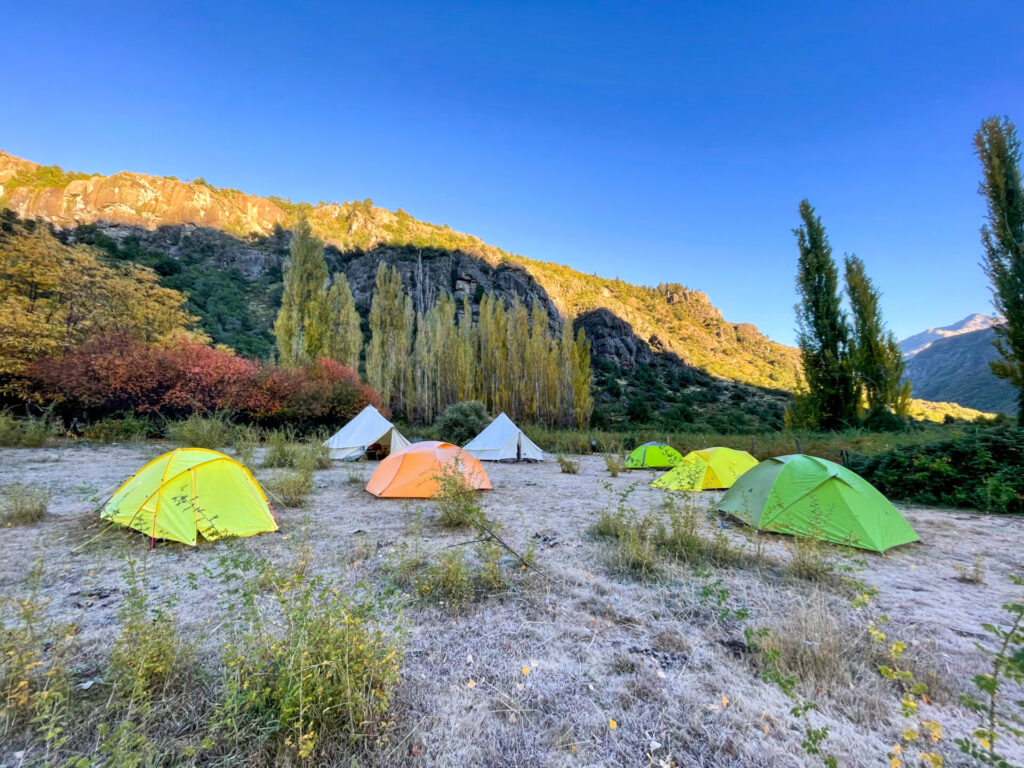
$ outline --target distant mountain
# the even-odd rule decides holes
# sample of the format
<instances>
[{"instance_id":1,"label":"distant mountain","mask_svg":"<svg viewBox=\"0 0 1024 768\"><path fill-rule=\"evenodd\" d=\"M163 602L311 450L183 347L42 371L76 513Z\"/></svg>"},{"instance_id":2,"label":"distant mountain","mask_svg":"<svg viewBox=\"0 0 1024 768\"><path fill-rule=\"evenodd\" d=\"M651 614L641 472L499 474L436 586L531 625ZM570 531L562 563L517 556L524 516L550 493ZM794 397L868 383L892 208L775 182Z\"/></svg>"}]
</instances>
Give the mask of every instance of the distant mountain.
<instances>
[{"instance_id":1,"label":"distant mountain","mask_svg":"<svg viewBox=\"0 0 1024 768\"><path fill-rule=\"evenodd\" d=\"M994 376L988 364L999 356L994 344L995 332L992 322L972 331L954 330L972 322L980 324L993 319L983 315L972 315L959 323L939 329L931 329L901 342L901 346L932 333L937 334L907 358L907 377L912 383L913 397L927 400L953 402L968 407L988 412L998 412L1014 416L1017 412L1017 390L1007 382Z\"/></svg>"},{"instance_id":2,"label":"distant mountain","mask_svg":"<svg viewBox=\"0 0 1024 768\"><path fill-rule=\"evenodd\" d=\"M911 336L899 342L899 346L905 357L912 357L940 339L974 332L989 328L997 323L997 318L989 315L979 314L973 314L952 325L936 328L931 328Z\"/></svg>"}]
</instances>

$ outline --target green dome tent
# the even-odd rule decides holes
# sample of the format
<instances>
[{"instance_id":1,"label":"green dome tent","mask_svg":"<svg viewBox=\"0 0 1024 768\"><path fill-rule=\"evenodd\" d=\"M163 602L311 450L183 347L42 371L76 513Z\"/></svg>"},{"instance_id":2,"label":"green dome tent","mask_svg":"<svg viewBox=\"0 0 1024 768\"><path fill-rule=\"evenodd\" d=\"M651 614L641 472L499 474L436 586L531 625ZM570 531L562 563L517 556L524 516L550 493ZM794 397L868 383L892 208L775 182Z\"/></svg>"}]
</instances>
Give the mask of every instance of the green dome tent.
<instances>
[{"instance_id":1,"label":"green dome tent","mask_svg":"<svg viewBox=\"0 0 1024 768\"><path fill-rule=\"evenodd\" d=\"M917 534L894 506L868 482L848 469L827 460L800 454L767 459L742 475L722 498L717 509L759 530L812 537L840 544L881 552L893 547L919 540Z\"/></svg>"},{"instance_id":2,"label":"green dome tent","mask_svg":"<svg viewBox=\"0 0 1024 768\"><path fill-rule=\"evenodd\" d=\"M671 468L679 465L682 461L683 457L677 450L668 445L655 442L649 442L635 448L628 457L624 466L628 469L638 469L642 468L655 469Z\"/></svg>"}]
</instances>

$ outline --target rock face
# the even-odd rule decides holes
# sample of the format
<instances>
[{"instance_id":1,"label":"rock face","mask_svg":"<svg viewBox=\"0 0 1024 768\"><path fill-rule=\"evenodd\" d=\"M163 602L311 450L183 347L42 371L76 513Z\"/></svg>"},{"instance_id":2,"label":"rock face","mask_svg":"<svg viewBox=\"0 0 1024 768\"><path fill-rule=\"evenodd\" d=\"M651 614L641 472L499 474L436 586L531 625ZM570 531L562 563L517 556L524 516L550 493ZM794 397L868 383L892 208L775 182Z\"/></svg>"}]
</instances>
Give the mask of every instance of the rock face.
<instances>
[{"instance_id":1,"label":"rock face","mask_svg":"<svg viewBox=\"0 0 1024 768\"><path fill-rule=\"evenodd\" d=\"M232 190L214 189L203 183L184 183L176 179L124 172L107 177L101 176L72 180L63 186L42 186L35 184L11 186L19 171L30 173L39 169L38 165L0 152L0 197L5 198L5 205L23 218L42 218L62 228L99 221L152 229L169 224L186 224L211 227L241 234L251 233L268 234L285 219L285 212L270 200Z\"/></svg>"},{"instance_id":2,"label":"rock face","mask_svg":"<svg viewBox=\"0 0 1024 768\"><path fill-rule=\"evenodd\" d=\"M579 315L574 322L574 329L582 328L591 344L591 351L593 356L609 360L622 367L631 368L642 365L650 365L654 360L654 354L650 346L635 334L631 325L606 309L601 308Z\"/></svg>"},{"instance_id":3,"label":"rock face","mask_svg":"<svg viewBox=\"0 0 1024 768\"><path fill-rule=\"evenodd\" d=\"M340 256L340 267L345 273L358 307L368 313L379 263L385 262L397 269L412 300L415 311L424 311L433 306L442 293L450 293L460 304L468 296L473 308L477 310L479 295L490 293L509 300L517 298L529 307L535 300L540 302L548 315L553 333L561 331L562 319L558 309L546 292L522 266L514 263L492 264L478 257L458 251L448 252L406 247L390 247L380 246L364 253Z\"/></svg>"},{"instance_id":4,"label":"rock face","mask_svg":"<svg viewBox=\"0 0 1024 768\"><path fill-rule=\"evenodd\" d=\"M1010 383L993 375L988 363L998 357L998 351L994 346L995 332L993 327L985 327L979 330L936 338L907 359L906 376L911 381L913 397L929 400L955 403L987 412L999 412L1015 416L1018 410L1016 390Z\"/></svg>"},{"instance_id":5,"label":"rock face","mask_svg":"<svg viewBox=\"0 0 1024 768\"><path fill-rule=\"evenodd\" d=\"M793 390L801 376L797 351L762 336L753 325L727 323L705 294L674 283L648 287L584 274L562 265L536 261L503 251L472 236L416 219L402 210L390 211L374 206L370 200L345 203L293 204L283 199L259 197L194 181L124 172L109 176L65 172L58 167L40 165L0 152L0 206L26 219L41 219L84 241L97 231L114 241L131 243L118 257L132 259L135 247L172 257L187 270L218 269L237 273L259 286L264 296L253 299L262 318L272 316L279 300L280 269L293 226L299 215L307 216L314 232L326 242L325 256L331 269L345 271L361 311L368 309L376 272L381 260L397 267L418 311L430 307L443 292L472 299L474 307L483 293L543 304L554 332L561 332L564 317L580 318L596 312L583 324L589 336L618 365L627 367L678 360L685 369L708 371L713 376L777 390ZM235 291L252 295L256 289L242 285ZM202 278L193 274L193 285L202 290Z\"/></svg>"}]
</instances>

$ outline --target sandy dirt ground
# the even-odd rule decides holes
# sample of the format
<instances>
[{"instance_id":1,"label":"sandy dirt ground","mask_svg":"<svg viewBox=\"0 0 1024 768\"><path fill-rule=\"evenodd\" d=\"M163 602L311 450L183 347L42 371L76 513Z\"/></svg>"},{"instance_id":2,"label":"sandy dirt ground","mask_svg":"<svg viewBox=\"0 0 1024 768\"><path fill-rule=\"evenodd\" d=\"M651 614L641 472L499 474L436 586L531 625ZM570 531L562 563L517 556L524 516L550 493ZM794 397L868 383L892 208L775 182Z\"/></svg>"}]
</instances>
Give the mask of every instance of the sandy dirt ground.
<instances>
[{"instance_id":1,"label":"sandy dirt ground","mask_svg":"<svg viewBox=\"0 0 1024 768\"><path fill-rule=\"evenodd\" d=\"M561 474L556 463L486 465L495 489L483 495L484 510L515 549L537 544L537 565L551 580L527 573L514 590L456 613L409 599L402 609L406 650L390 742L373 760L381 765L619 765L796 766L819 764L801 751L802 727L788 714L791 704L775 686L762 682L751 660L735 649L741 636L738 624L719 621L700 590L715 580L729 590L728 605L749 610L748 627L770 626L791 634L826 628L825 636L797 636L795 646L821 650L836 662L828 676L808 673L797 690L820 705L813 722L831 728L827 746L844 766L888 766L887 753L905 726L896 689L857 659L872 650L865 626L872 615L886 614L888 636L905 640L916 674L930 681L933 701L922 714L943 724L946 733L938 746L948 765L968 765L951 741L975 722L956 700L985 662L974 642L985 642L980 624L1004 621L1000 605L1018 594L1006 576L1024 572L1024 519L918 508L903 509L923 541L882 555L838 556L851 575L880 590L867 608L855 610L843 590L795 579L784 572L791 542L784 537L763 537L767 565L757 569L719 569L710 574L670 565L654 583L621 579L608 566L609 545L588 535L588 528L631 485L636 486L627 503L641 512L658 506L666 492L649 487L648 472L609 477L601 457L586 456L579 475ZM346 584L384 579L388 565L414 537L430 552L471 537L440 528L433 503L378 500L361 489L375 464L339 465L316 474L316 491L305 510L278 509L282 532L234 542L202 543L197 549L166 543L149 552L146 538L122 528L101 532L92 509L144 462L169 448L163 445L65 447L0 450L0 484L32 481L53 493L48 517L39 524L0 530L0 595L23 596L33 564L42 561L42 588L55 615L78 624L80 641L102 653L118 632L116 612L123 596L122 577L129 556L143 562L154 598L178 594L175 611L184 630L208 640L208 663L216 666L217 583L202 572L229 548L239 547L285 565L294 557L300 536L313 548L312 569ZM746 532L701 514L702 524L750 547ZM969 568L978 556L984 557L984 584L958 581L957 564ZM720 494L706 491L695 503L710 509ZM1005 752L1024 761L1024 746L1007 742ZM185 589L186 574L194 574L198 589Z\"/></svg>"}]
</instances>

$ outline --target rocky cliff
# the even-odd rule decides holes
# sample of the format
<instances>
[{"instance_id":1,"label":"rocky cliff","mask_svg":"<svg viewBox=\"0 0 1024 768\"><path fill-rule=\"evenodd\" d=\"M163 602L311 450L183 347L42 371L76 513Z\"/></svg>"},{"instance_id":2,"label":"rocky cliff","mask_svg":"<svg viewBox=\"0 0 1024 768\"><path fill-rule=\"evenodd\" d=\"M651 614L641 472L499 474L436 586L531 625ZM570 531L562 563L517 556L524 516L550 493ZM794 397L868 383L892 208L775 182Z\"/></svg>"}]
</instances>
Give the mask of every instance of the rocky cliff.
<instances>
[{"instance_id":1,"label":"rocky cliff","mask_svg":"<svg viewBox=\"0 0 1024 768\"><path fill-rule=\"evenodd\" d=\"M387 211L367 201L347 203L296 204L280 198L248 195L238 190L214 187L199 179L186 183L175 178L123 172L109 176L65 171L56 166L42 166L0 151L0 205L27 219L42 219L77 236L127 244L114 247L123 258L145 251L143 262L160 262L159 253L189 265L199 264L267 283L271 296L262 311L273 310L273 279L286 250L289 228L304 211L318 235L328 243L327 256L333 267L345 269L360 305L367 306L377 265L382 259L396 265L418 306L427 305L442 291L478 297L483 290L543 302L554 324L602 308L625 322L653 354L671 354L683 364L726 380L790 391L799 379L797 350L770 341L752 325L727 323L705 294L674 284L650 288L583 274L562 265L534 261L486 244L478 238L415 219L403 210ZM610 360L616 365L633 366L636 361L613 354Z\"/></svg>"}]
</instances>

